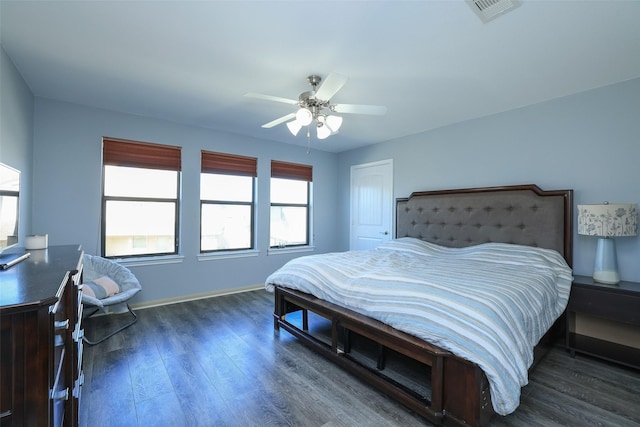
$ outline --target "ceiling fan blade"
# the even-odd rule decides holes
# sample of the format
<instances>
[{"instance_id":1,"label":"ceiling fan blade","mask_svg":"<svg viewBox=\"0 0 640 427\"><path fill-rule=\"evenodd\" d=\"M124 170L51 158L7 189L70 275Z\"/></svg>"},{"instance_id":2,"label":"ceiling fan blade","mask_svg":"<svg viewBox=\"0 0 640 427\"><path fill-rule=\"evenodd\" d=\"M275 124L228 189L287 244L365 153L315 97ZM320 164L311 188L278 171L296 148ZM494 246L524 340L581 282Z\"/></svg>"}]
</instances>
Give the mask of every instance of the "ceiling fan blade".
<instances>
[{"instance_id":1,"label":"ceiling fan blade","mask_svg":"<svg viewBox=\"0 0 640 427\"><path fill-rule=\"evenodd\" d=\"M320 86L317 90L315 95L317 99L327 101L331 99L344 85L347 81L348 77L344 75L336 73L330 73L324 81L322 81Z\"/></svg>"},{"instance_id":2,"label":"ceiling fan blade","mask_svg":"<svg viewBox=\"0 0 640 427\"><path fill-rule=\"evenodd\" d=\"M340 113L364 114L373 115L382 115L386 114L387 110L386 106L368 105L346 104L337 104L332 106L331 110Z\"/></svg>"},{"instance_id":3,"label":"ceiling fan blade","mask_svg":"<svg viewBox=\"0 0 640 427\"><path fill-rule=\"evenodd\" d=\"M299 102L296 100L279 97L269 95L254 93L247 93L243 95L246 97L259 99L284 103L294 105L295 105Z\"/></svg>"},{"instance_id":4,"label":"ceiling fan blade","mask_svg":"<svg viewBox=\"0 0 640 427\"><path fill-rule=\"evenodd\" d=\"M270 128L282 123L283 123L296 117L296 113L291 113L284 116L262 125L263 128Z\"/></svg>"}]
</instances>

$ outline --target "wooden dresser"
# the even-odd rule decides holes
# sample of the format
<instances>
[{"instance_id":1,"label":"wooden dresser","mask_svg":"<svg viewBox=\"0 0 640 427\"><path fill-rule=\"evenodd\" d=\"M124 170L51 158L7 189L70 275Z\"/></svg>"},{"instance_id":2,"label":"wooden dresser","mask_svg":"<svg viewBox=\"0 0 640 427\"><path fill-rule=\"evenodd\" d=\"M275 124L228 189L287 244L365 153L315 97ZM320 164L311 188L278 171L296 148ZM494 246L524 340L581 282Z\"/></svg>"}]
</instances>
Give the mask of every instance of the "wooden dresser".
<instances>
[{"instance_id":1,"label":"wooden dresser","mask_svg":"<svg viewBox=\"0 0 640 427\"><path fill-rule=\"evenodd\" d=\"M0 273L0 426L77 426L81 387L83 382L82 365L82 306L81 302L82 250L76 245L64 246L55 246L42 250L32 250L29 258Z\"/></svg>"}]
</instances>

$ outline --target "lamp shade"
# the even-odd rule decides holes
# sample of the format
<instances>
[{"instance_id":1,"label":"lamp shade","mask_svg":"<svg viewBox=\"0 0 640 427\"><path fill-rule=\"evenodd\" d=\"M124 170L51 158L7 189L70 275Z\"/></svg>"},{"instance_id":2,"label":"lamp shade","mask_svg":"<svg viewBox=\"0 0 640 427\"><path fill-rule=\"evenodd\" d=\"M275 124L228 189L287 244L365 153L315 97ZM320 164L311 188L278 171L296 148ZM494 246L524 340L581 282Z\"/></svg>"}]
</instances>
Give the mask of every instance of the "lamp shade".
<instances>
[{"instance_id":1,"label":"lamp shade","mask_svg":"<svg viewBox=\"0 0 640 427\"><path fill-rule=\"evenodd\" d=\"M331 130L324 124L320 123L317 127L317 138L321 140L326 138L331 135Z\"/></svg>"},{"instance_id":2,"label":"lamp shade","mask_svg":"<svg viewBox=\"0 0 640 427\"><path fill-rule=\"evenodd\" d=\"M305 126L309 125L312 121L313 119L313 115L311 111L309 109L305 108L301 108L297 111L296 116L296 120L301 124L299 125Z\"/></svg>"},{"instance_id":3,"label":"lamp shade","mask_svg":"<svg viewBox=\"0 0 640 427\"><path fill-rule=\"evenodd\" d=\"M605 203L601 204L578 205L578 234L583 235L606 237L637 236L638 213L636 204L613 204Z\"/></svg>"},{"instance_id":4,"label":"lamp shade","mask_svg":"<svg viewBox=\"0 0 640 427\"><path fill-rule=\"evenodd\" d=\"M287 122L286 124L291 133L292 133L295 137L302 127L302 125L296 120L292 120L294 121Z\"/></svg>"},{"instance_id":5,"label":"lamp shade","mask_svg":"<svg viewBox=\"0 0 640 427\"><path fill-rule=\"evenodd\" d=\"M343 120L341 116L330 115L326 117L325 121L327 126L328 126L332 133L334 133L338 131L341 126Z\"/></svg>"}]
</instances>

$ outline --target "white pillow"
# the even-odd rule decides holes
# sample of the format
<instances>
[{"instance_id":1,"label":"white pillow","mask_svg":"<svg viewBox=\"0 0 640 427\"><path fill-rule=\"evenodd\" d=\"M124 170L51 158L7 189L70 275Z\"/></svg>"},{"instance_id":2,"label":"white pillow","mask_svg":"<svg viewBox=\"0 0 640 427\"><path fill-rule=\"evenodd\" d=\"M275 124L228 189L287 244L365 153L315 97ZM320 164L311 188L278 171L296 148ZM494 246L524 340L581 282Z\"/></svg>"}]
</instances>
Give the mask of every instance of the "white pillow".
<instances>
[{"instance_id":1,"label":"white pillow","mask_svg":"<svg viewBox=\"0 0 640 427\"><path fill-rule=\"evenodd\" d=\"M83 292L89 296L99 299L103 299L111 296L116 294L120 292L120 288L117 283L107 276L103 276L91 282L85 283L83 288Z\"/></svg>"}]
</instances>

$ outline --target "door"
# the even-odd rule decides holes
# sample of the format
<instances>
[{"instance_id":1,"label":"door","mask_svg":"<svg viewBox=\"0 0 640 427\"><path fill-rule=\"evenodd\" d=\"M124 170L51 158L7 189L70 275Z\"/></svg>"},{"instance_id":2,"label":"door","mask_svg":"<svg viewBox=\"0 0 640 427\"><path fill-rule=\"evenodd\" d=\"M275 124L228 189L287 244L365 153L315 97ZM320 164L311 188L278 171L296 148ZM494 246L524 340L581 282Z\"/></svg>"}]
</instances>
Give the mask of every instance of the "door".
<instances>
[{"instance_id":1,"label":"door","mask_svg":"<svg viewBox=\"0 0 640 427\"><path fill-rule=\"evenodd\" d=\"M393 216L393 160L388 160L352 166L351 173L350 250L362 250L374 248L384 241L391 239L393 234L392 226Z\"/></svg>"}]
</instances>

